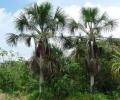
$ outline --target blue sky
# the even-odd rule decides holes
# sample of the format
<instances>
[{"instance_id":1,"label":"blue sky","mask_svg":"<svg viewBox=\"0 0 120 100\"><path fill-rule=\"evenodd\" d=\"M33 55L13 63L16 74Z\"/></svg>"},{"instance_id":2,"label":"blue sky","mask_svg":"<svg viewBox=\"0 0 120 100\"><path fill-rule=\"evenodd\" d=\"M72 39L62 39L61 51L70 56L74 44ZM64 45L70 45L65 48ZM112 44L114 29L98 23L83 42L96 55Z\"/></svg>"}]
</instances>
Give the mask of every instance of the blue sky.
<instances>
[{"instance_id":1,"label":"blue sky","mask_svg":"<svg viewBox=\"0 0 120 100\"><path fill-rule=\"evenodd\" d=\"M14 27L14 18L18 16L18 15L21 10L22 9L27 6L34 2L40 3L45 1L52 2L52 3L54 6L55 7L59 6L62 7L66 14L75 19L78 20L79 16L79 12L81 7L84 6L88 6L99 7L102 12L106 11L111 18L117 19L120 24L120 21L120 1L118 0L0 0L0 47L7 50L11 50L11 49L19 53L20 55L25 57L28 58L30 57L33 51L33 47L29 48L28 48L22 43L21 43L16 47L11 47L6 44L6 37L7 37L6 33L13 32L17 32ZM108 34L109 33L103 33L103 35L108 36L113 35L111 36L120 37L120 25L119 25L117 29L115 31Z\"/></svg>"},{"instance_id":2,"label":"blue sky","mask_svg":"<svg viewBox=\"0 0 120 100\"><path fill-rule=\"evenodd\" d=\"M0 0L0 8L7 8L5 9L12 12L13 11L15 11L22 8L28 3L27 0Z\"/></svg>"},{"instance_id":3,"label":"blue sky","mask_svg":"<svg viewBox=\"0 0 120 100\"><path fill-rule=\"evenodd\" d=\"M72 5L83 5L87 2L90 2L94 4L99 4L105 6L120 6L120 1L118 0L47 0L49 1L53 1L51 2L55 5L65 6ZM31 4L33 2L38 1L42 2L40 1L44 2L42 1L48 1L46 0L0 0L0 8L4 8L8 11L13 12L17 11L18 9L22 9L23 8L27 5Z\"/></svg>"}]
</instances>

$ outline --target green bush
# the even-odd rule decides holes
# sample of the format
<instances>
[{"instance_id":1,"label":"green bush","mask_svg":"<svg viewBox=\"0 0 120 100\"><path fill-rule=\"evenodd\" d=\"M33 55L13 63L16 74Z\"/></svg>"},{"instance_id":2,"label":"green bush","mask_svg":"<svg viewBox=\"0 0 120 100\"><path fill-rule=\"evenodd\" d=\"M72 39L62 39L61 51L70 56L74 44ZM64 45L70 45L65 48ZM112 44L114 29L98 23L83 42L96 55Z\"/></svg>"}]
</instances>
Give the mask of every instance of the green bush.
<instances>
[{"instance_id":1,"label":"green bush","mask_svg":"<svg viewBox=\"0 0 120 100\"><path fill-rule=\"evenodd\" d=\"M40 96L39 97L39 92L38 91L34 91L27 96L28 100L39 100Z\"/></svg>"}]
</instances>

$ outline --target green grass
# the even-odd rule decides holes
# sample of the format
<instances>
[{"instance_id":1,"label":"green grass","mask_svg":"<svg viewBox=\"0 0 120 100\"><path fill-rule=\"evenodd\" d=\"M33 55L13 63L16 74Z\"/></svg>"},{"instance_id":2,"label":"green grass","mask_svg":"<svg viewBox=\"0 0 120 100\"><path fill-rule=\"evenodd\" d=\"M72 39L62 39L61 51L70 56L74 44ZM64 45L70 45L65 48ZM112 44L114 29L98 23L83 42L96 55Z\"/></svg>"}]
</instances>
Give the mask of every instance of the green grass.
<instances>
[{"instance_id":1,"label":"green grass","mask_svg":"<svg viewBox=\"0 0 120 100\"><path fill-rule=\"evenodd\" d=\"M84 93L85 94L81 93L77 93L73 95L66 98L65 100L109 100L107 95L105 95L101 93L92 94Z\"/></svg>"}]
</instances>

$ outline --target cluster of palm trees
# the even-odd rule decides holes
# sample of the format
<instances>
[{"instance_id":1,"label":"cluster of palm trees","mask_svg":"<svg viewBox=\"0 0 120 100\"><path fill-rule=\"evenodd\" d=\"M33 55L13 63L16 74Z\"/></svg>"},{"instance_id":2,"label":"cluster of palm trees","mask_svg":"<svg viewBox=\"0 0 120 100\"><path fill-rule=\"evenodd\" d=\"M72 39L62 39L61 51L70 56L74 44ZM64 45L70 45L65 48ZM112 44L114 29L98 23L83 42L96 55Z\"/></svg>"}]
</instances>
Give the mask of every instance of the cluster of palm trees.
<instances>
[{"instance_id":1,"label":"cluster of palm trees","mask_svg":"<svg viewBox=\"0 0 120 100\"><path fill-rule=\"evenodd\" d=\"M15 23L16 27L20 33L19 34L9 33L8 36L7 42L11 45L17 45L18 40L19 41L23 41L29 46L31 46L31 41L34 41L35 47L35 52L33 56L31 61L31 65L33 70L40 75L40 92L42 91L41 86L41 85L45 79L45 75L44 74L45 70L49 72L50 73L52 73L55 67L60 67L59 60L55 60L57 59L62 59L64 55L54 46L50 43L49 39L54 37L55 38L60 38L60 39L65 41L69 41L67 45L70 45L69 42L73 42L75 44L71 46L75 48L74 50L73 50L75 54L79 55L81 53L79 49L79 45L81 41L85 40L86 46L86 52L84 56L85 56L86 66L88 70L90 77L90 90L91 92L94 84L94 78L95 74L99 71L100 67L99 62L99 54L100 48L97 44L97 40L100 36L102 31L103 32L108 31L112 31L116 26L117 24L115 20L111 20L107 15L106 13L100 14L98 9L96 8L82 8L81 11L80 16L81 14L80 20L81 21L77 22L73 19L69 19L62 9L60 8L55 9L57 10L53 10L53 8L51 4L47 2L48 3L43 3L39 5L35 4L31 6L24 9L24 12L21 12L17 19L16 17ZM60 30L65 30L63 29L67 29L73 34L72 36L64 37L64 33L61 34ZM74 35L74 33L79 33L79 36ZM85 33L84 37L81 36L81 33ZM59 37L55 34L60 34ZM55 55L60 54L57 56ZM61 31L64 32L66 31Z\"/></svg>"}]
</instances>

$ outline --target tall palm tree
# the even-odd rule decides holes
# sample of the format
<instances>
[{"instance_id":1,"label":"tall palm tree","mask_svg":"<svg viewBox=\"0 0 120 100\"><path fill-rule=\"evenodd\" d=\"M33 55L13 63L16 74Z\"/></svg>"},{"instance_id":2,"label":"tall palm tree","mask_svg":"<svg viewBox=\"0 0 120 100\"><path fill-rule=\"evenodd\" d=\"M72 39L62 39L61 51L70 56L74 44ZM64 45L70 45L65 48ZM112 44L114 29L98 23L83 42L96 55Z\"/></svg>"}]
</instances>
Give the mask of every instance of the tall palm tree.
<instances>
[{"instance_id":1,"label":"tall palm tree","mask_svg":"<svg viewBox=\"0 0 120 100\"><path fill-rule=\"evenodd\" d=\"M41 84L43 83L44 79L43 67L46 66L43 64L47 63L46 60L48 56L55 56L49 53L51 53L51 48L52 48L49 42L49 38L53 37L57 32L57 30L59 30L65 26L66 22L66 17L63 11L59 8L56 9L55 12L53 11L52 6L50 3L47 2L40 5L36 4L35 4L31 6L24 9L24 12L21 13L17 19L16 17L15 23L16 27L20 33L20 34L9 33L8 37L7 42L12 45L16 45L18 41L24 40L27 45L30 46L31 42L31 40L33 40L35 44L35 53L32 60L31 59L31 63L32 69L34 66L34 68L39 70L40 78L40 94L41 92ZM46 65L49 66L50 64ZM38 68L35 68L36 67Z\"/></svg>"},{"instance_id":2,"label":"tall palm tree","mask_svg":"<svg viewBox=\"0 0 120 100\"><path fill-rule=\"evenodd\" d=\"M87 67L90 75L90 90L92 93L92 89L94 84L94 78L95 74L99 71L99 65L98 60L99 62L98 58L99 48L97 44L96 39L100 36L102 32L106 32L106 31L108 32L113 30L116 26L117 25L116 20L113 20L108 17L106 13L100 14L98 9L96 8L91 8L87 7L89 8L82 8L81 11L81 17L79 22L77 22L73 19L71 19L68 25L69 29L70 29L71 33L80 32L78 31L82 32L81 31L86 34L86 38L87 40L86 45L87 49L86 64Z\"/></svg>"}]
</instances>

